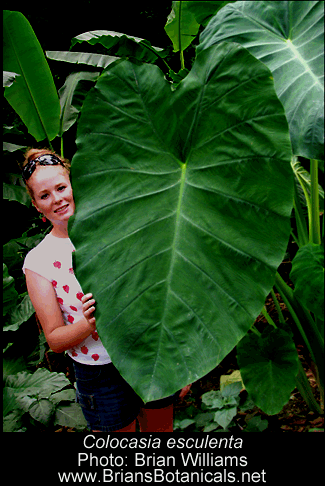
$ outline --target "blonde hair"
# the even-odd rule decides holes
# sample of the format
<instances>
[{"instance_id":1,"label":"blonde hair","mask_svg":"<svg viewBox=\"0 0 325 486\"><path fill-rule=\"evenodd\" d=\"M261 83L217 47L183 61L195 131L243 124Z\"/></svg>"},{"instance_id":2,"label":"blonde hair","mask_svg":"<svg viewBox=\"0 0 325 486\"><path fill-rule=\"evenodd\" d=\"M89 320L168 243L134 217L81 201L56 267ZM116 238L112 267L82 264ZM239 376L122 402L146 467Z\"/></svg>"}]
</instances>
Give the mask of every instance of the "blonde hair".
<instances>
[{"instance_id":1,"label":"blonde hair","mask_svg":"<svg viewBox=\"0 0 325 486\"><path fill-rule=\"evenodd\" d=\"M22 165L22 169L30 160L33 160L39 156L49 154L54 155L59 158L62 162L65 169L70 173L70 167L71 165L68 159L65 159L61 157L53 151L48 149L40 149L30 148L25 152L24 157L24 161ZM26 188L27 192L31 198L33 201L34 197L33 192L27 181L26 182Z\"/></svg>"}]
</instances>

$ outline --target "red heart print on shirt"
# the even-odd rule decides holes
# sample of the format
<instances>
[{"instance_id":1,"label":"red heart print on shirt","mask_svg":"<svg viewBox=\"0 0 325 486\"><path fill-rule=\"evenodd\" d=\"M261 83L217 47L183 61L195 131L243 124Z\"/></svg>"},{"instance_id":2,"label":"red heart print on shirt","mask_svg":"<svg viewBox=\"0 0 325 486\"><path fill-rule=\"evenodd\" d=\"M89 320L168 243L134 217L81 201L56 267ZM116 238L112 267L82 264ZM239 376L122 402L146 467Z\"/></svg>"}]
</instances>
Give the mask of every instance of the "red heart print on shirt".
<instances>
[{"instance_id":1,"label":"red heart print on shirt","mask_svg":"<svg viewBox=\"0 0 325 486\"><path fill-rule=\"evenodd\" d=\"M61 267L61 262L59 261L55 261L53 264L55 268L56 268L60 269Z\"/></svg>"},{"instance_id":2,"label":"red heart print on shirt","mask_svg":"<svg viewBox=\"0 0 325 486\"><path fill-rule=\"evenodd\" d=\"M81 352L84 354L87 354L88 352L88 348L86 346L82 346L81 348Z\"/></svg>"},{"instance_id":3,"label":"red heart print on shirt","mask_svg":"<svg viewBox=\"0 0 325 486\"><path fill-rule=\"evenodd\" d=\"M74 317L70 315L68 317L68 321L71 323L75 322L74 321Z\"/></svg>"},{"instance_id":4,"label":"red heart print on shirt","mask_svg":"<svg viewBox=\"0 0 325 486\"><path fill-rule=\"evenodd\" d=\"M99 338L99 336L97 331L93 331L91 334L92 337L96 342Z\"/></svg>"},{"instance_id":5,"label":"red heart print on shirt","mask_svg":"<svg viewBox=\"0 0 325 486\"><path fill-rule=\"evenodd\" d=\"M72 311L77 311L77 308L74 306L70 306L70 309L74 310Z\"/></svg>"},{"instance_id":6,"label":"red heart print on shirt","mask_svg":"<svg viewBox=\"0 0 325 486\"><path fill-rule=\"evenodd\" d=\"M65 285L62 287L65 292L68 293L69 293L69 286L67 285Z\"/></svg>"},{"instance_id":7,"label":"red heart print on shirt","mask_svg":"<svg viewBox=\"0 0 325 486\"><path fill-rule=\"evenodd\" d=\"M92 358L93 359L96 361L99 359L99 355L98 354L94 354L91 356Z\"/></svg>"},{"instance_id":8,"label":"red heart print on shirt","mask_svg":"<svg viewBox=\"0 0 325 486\"><path fill-rule=\"evenodd\" d=\"M76 295L77 299L81 301L81 300L84 295L82 292L78 292Z\"/></svg>"}]
</instances>

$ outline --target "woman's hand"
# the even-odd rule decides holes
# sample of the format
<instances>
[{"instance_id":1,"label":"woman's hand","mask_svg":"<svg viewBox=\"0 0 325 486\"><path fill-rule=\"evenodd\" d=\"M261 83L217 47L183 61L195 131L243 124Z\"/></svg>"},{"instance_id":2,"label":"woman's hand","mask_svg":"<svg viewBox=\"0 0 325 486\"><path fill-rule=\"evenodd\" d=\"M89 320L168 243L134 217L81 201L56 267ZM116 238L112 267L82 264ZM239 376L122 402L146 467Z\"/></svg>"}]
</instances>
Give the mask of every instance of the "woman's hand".
<instances>
[{"instance_id":1,"label":"woman's hand","mask_svg":"<svg viewBox=\"0 0 325 486\"><path fill-rule=\"evenodd\" d=\"M92 297L94 296L90 293L85 295L84 295L81 300L83 313L85 318L93 330L95 330L96 326L96 320L93 314L95 310L95 301Z\"/></svg>"}]
</instances>

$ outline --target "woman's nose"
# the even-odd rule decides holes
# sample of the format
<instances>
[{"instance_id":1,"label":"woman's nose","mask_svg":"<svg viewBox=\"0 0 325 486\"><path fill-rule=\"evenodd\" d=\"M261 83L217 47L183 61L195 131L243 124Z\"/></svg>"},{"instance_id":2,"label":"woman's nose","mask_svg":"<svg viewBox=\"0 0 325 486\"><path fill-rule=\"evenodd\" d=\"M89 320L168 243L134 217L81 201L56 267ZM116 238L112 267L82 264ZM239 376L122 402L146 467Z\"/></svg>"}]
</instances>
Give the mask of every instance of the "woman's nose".
<instances>
[{"instance_id":1,"label":"woman's nose","mask_svg":"<svg viewBox=\"0 0 325 486\"><path fill-rule=\"evenodd\" d=\"M59 192L55 192L54 195L54 202L56 203L60 201L61 201L62 197L62 196Z\"/></svg>"}]
</instances>

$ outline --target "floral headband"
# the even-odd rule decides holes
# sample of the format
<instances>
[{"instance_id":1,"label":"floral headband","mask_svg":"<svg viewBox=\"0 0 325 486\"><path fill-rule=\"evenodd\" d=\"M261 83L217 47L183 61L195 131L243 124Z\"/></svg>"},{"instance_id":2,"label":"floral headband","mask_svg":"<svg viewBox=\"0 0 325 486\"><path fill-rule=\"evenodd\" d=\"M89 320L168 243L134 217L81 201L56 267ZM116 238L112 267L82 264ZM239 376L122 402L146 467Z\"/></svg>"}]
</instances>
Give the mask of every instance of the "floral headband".
<instances>
[{"instance_id":1,"label":"floral headband","mask_svg":"<svg viewBox=\"0 0 325 486\"><path fill-rule=\"evenodd\" d=\"M35 170L37 165L44 165L42 166L49 165L60 165L64 166L64 163L56 156L52 154L46 154L38 157L29 161L24 167L22 171L22 176L25 182L29 179Z\"/></svg>"}]
</instances>

